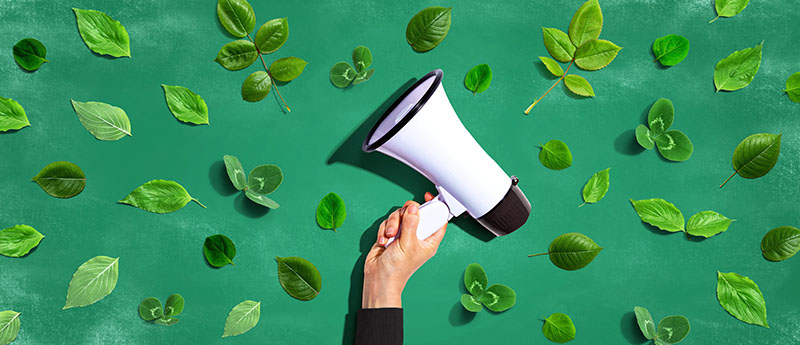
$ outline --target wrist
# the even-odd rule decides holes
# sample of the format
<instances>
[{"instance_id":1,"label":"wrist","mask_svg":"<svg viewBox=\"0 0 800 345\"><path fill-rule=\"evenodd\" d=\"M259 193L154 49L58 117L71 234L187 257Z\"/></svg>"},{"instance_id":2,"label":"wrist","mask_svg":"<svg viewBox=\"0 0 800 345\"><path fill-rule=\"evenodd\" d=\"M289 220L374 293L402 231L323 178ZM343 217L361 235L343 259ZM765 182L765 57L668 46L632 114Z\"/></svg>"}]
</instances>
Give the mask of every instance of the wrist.
<instances>
[{"instance_id":1,"label":"wrist","mask_svg":"<svg viewBox=\"0 0 800 345\"><path fill-rule=\"evenodd\" d=\"M406 282L386 277L378 277L369 275L365 275L362 297L362 308L366 309L383 308L402 308L402 293Z\"/></svg>"}]
</instances>

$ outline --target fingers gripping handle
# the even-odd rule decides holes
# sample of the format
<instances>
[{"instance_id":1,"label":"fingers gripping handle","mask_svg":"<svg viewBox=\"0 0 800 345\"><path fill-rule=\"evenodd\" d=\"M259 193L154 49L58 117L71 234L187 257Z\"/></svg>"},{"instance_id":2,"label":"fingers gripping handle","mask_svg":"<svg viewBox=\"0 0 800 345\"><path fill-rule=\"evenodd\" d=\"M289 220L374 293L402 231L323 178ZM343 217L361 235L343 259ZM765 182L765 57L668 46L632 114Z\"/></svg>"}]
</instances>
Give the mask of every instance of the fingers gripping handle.
<instances>
[{"instance_id":1,"label":"fingers gripping handle","mask_svg":"<svg viewBox=\"0 0 800 345\"><path fill-rule=\"evenodd\" d=\"M447 204L442 201L440 197L437 197L421 205L419 209L419 223L416 231L418 239L423 240L429 237L445 224L453 217ZM386 246L387 246L402 234L398 233L398 235L388 239Z\"/></svg>"}]
</instances>

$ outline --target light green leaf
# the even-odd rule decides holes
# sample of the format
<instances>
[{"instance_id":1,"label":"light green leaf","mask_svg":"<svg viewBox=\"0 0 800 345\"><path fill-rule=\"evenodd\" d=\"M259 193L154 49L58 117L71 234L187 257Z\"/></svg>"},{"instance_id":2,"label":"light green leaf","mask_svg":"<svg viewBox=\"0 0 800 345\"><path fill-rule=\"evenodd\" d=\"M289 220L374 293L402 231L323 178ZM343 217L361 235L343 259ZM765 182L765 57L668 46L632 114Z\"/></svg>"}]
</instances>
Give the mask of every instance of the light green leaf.
<instances>
[{"instance_id":1,"label":"light green leaf","mask_svg":"<svg viewBox=\"0 0 800 345\"><path fill-rule=\"evenodd\" d=\"M752 179L764 176L774 167L778 160L780 152L780 147L782 134L759 133L748 136L738 144L734 152L732 160L732 164L735 171L720 187L724 186L731 178L737 174L745 178Z\"/></svg>"},{"instance_id":2,"label":"light green leaf","mask_svg":"<svg viewBox=\"0 0 800 345\"><path fill-rule=\"evenodd\" d=\"M98 140L109 141L117 140L127 135L132 137L130 121L125 111L120 108L105 103L95 102L80 102L71 100L72 105L82 125Z\"/></svg>"},{"instance_id":3,"label":"light green leaf","mask_svg":"<svg viewBox=\"0 0 800 345\"><path fill-rule=\"evenodd\" d=\"M250 4L245 0L218 0L217 7L217 14L220 22L227 31L234 36L239 38L243 38L249 34L254 29L256 20L254 12Z\"/></svg>"},{"instance_id":4,"label":"light green leaf","mask_svg":"<svg viewBox=\"0 0 800 345\"><path fill-rule=\"evenodd\" d=\"M296 299L303 301L308 301L313 299L319 295L321 288L321 277L319 272L315 266L307 260L299 257L276 257L278 268L278 275L280 283L287 294Z\"/></svg>"},{"instance_id":5,"label":"light green leaf","mask_svg":"<svg viewBox=\"0 0 800 345\"><path fill-rule=\"evenodd\" d=\"M652 47L653 52L655 56L655 61L659 61L663 66L673 66L684 60L688 54L690 46L689 40L682 36L673 34L670 34L655 40Z\"/></svg>"},{"instance_id":6,"label":"light green leaf","mask_svg":"<svg viewBox=\"0 0 800 345\"><path fill-rule=\"evenodd\" d=\"M168 213L176 211L184 207L190 201L194 201L203 208L206 208L199 201L191 196L183 186L174 181L164 180L152 180L138 187L123 199L118 202L128 204L146 211L157 213Z\"/></svg>"},{"instance_id":7,"label":"light green leaf","mask_svg":"<svg viewBox=\"0 0 800 345\"><path fill-rule=\"evenodd\" d=\"M123 25L106 14L102 12L94 10L87 10L72 8L75 14L80 35L87 47L96 53L116 57L131 57L130 50L129 37L127 32Z\"/></svg>"},{"instance_id":8,"label":"light green leaf","mask_svg":"<svg viewBox=\"0 0 800 345\"><path fill-rule=\"evenodd\" d=\"M273 200L265 195L259 194L248 188L245 192L246 197L252 201L260 205L267 207L271 209L276 209L280 207L278 203Z\"/></svg>"},{"instance_id":9,"label":"light green leaf","mask_svg":"<svg viewBox=\"0 0 800 345\"><path fill-rule=\"evenodd\" d=\"M461 302L463 307L468 311L473 312L478 312L482 310L483 308L482 304L473 296L469 294L463 294L461 298Z\"/></svg>"},{"instance_id":10,"label":"light green leaf","mask_svg":"<svg viewBox=\"0 0 800 345\"><path fill-rule=\"evenodd\" d=\"M256 102L262 100L269 94L272 85L272 81L267 72L263 71L255 71L245 79L241 88L241 92L243 100L251 102Z\"/></svg>"},{"instance_id":11,"label":"light green leaf","mask_svg":"<svg viewBox=\"0 0 800 345\"><path fill-rule=\"evenodd\" d=\"M316 212L316 219L319 226L325 229L332 229L335 231L343 225L346 217L346 208L343 199L337 194L333 192L329 192L319 203Z\"/></svg>"},{"instance_id":12,"label":"light green leaf","mask_svg":"<svg viewBox=\"0 0 800 345\"><path fill-rule=\"evenodd\" d=\"M285 57L287 58L282 58L275 61L271 64L269 69L272 76L275 80L286 82L290 81L298 77L303 71L308 62L296 57Z\"/></svg>"},{"instance_id":13,"label":"light green leaf","mask_svg":"<svg viewBox=\"0 0 800 345\"><path fill-rule=\"evenodd\" d=\"M218 63L225 68L229 70L240 70L249 66L258 59L258 52L256 46L252 42L245 40L238 40L225 44L220 50L214 61Z\"/></svg>"},{"instance_id":14,"label":"light green leaf","mask_svg":"<svg viewBox=\"0 0 800 345\"><path fill-rule=\"evenodd\" d=\"M207 237L204 242L203 251L207 262L211 265L218 268L223 267L229 264L234 265L233 259L236 255L236 248L233 242L227 236L220 234Z\"/></svg>"},{"instance_id":15,"label":"light green leaf","mask_svg":"<svg viewBox=\"0 0 800 345\"><path fill-rule=\"evenodd\" d=\"M73 275L70 281L65 305L62 309L67 309L75 307L81 307L93 304L110 294L115 288L118 278L118 264L119 258L113 258L105 256L97 256L82 264Z\"/></svg>"},{"instance_id":16,"label":"light green leaf","mask_svg":"<svg viewBox=\"0 0 800 345\"><path fill-rule=\"evenodd\" d=\"M483 268L477 263L473 263L468 265L465 271L464 276L464 280L465 286L471 295L478 297L480 297L488 287L488 278Z\"/></svg>"},{"instance_id":17,"label":"light green leaf","mask_svg":"<svg viewBox=\"0 0 800 345\"><path fill-rule=\"evenodd\" d=\"M346 62L342 61L337 63L332 66L330 73L330 79L334 86L340 88L344 88L350 85L351 82L356 78L357 74L356 70Z\"/></svg>"},{"instance_id":18,"label":"light green leaf","mask_svg":"<svg viewBox=\"0 0 800 345\"><path fill-rule=\"evenodd\" d=\"M479 298L480 302L490 310L494 312L502 312L514 306L516 302L516 294L514 290L507 286L502 284L494 284L487 289Z\"/></svg>"},{"instance_id":19,"label":"light green leaf","mask_svg":"<svg viewBox=\"0 0 800 345\"><path fill-rule=\"evenodd\" d=\"M45 46L39 41L33 38L25 38L13 46L13 55L16 62L24 69L28 71L36 71L44 62L49 62L46 58L47 51Z\"/></svg>"},{"instance_id":20,"label":"light green leaf","mask_svg":"<svg viewBox=\"0 0 800 345\"><path fill-rule=\"evenodd\" d=\"M234 156L230 155L224 155L223 159L229 179L237 190L244 190L246 187L246 179L242 165L238 158Z\"/></svg>"},{"instance_id":21,"label":"light green leaf","mask_svg":"<svg viewBox=\"0 0 800 345\"><path fill-rule=\"evenodd\" d=\"M589 97L594 97L595 95L592 87L587 80L580 76L572 74L568 74L564 79L565 84L570 91L580 96Z\"/></svg>"},{"instance_id":22,"label":"light green leaf","mask_svg":"<svg viewBox=\"0 0 800 345\"><path fill-rule=\"evenodd\" d=\"M562 170L571 166L572 162L572 155L567 145L563 142L559 140L551 140L542 146L538 157L542 165L553 170Z\"/></svg>"},{"instance_id":23,"label":"light green leaf","mask_svg":"<svg viewBox=\"0 0 800 345\"><path fill-rule=\"evenodd\" d=\"M782 226L769 231L764 237L761 242L761 251L765 259L772 261L783 261L795 255L800 249L800 229L789 226Z\"/></svg>"},{"instance_id":24,"label":"light green leaf","mask_svg":"<svg viewBox=\"0 0 800 345\"><path fill-rule=\"evenodd\" d=\"M488 89L491 83L492 79L492 70L488 64L479 64L470 69L467 74L465 78L465 85L467 89L474 93L472 94L481 93Z\"/></svg>"},{"instance_id":25,"label":"light green leaf","mask_svg":"<svg viewBox=\"0 0 800 345\"><path fill-rule=\"evenodd\" d=\"M185 302L184 298L179 294L171 294L165 303L164 310L164 316L169 317L176 316L181 314L184 308Z\"/></svg>"},{"instance_id":26,"label":"light green leaf","mask_svg":"<svg viewBox=\"0 0 800 345\"><path fill-rule=\"evenodd\" d=\"M205 124L209 124L208 115L208 109L204 99L187 88L180 86L172 86L161 84L164 91L168 107L175 118L183 122L193 123L198 125Z\"/></svg>"},{"instance_id":27,"label":"light green leaf","mask_svg":"<svg viewBox=\"0 0 800 345\"><path fill-rule=\"evenodd\" d=\"M800 103L800 72L798 72L793 74L787 79L786 84L786 89L783 91L787 93L791 101L796 103ZM0 110L0 123L2 123L2 110Z\"/></svg>"},{"instance_id":28,"label":"light green leaf","mask_svg":"<svg viewBox=\"0 0 800 345\"><path fill-rule=\"evenodd\" d=\"M762 58L762 53L763 41L754 47L736 51L716 64L714 72L714 82L718 93L720 90L733 91L738 90L745 87L751 83L759 69Z\"/></svg>"},{"instance_id":29,"label":"light green leaf","mask_svg":"<svg viewBox=\"0 0 800 345\"><path fill-rule=\"evenodd\" d=\"M660 98L651 107L648 114L648 125L651 132L654 137L658 137L662 133L668 130L672 126L674 119L674 107L672 102L668 99L664 98Z\"/></svg>"},{"instance_id":30,"label":"light green leaf","mask_svg":"<svg viewBox=\"0 0 800 345\"><path fill-rule=\"evenodd\" d=\"M371 52L368 47L364 46L358 46L353 50L352 57L353 63L357 72L361 73L371 66L372 62L372 56Z\"/></svg>"},{"instance_id":31,"label":"light green leaf","mask_svg":"<svg viewBox=\"0 0 800 345\"><path fill-rule=\"evenodd\" d=\"M547 339L553 342L560 343L565 343L574 339L576 335L576 330L572 321L567 314L559 313L553 313L546 319L542 328L542 332Z\"/></svg>"},{"instance_id":32,"label":"light green leaf","mask_svg":"<svg viewBox=\"0 0 800 345\"><path fill-rule=\"evenodd\" d=\"M542 27L544 44L551 56L557 60L565 63L570 61L574 56L576 48L570 40L566 33L560 30L553 28L548 28Z\"/></svg>"},{"instance_id":33,"label":"light green leaf","mask_svg":"<svg viewBox=\"0 0 800 345\"><path fill-rule=\"evenodd\" d=\"M717 17L708 22L711 23L715 21L721 17L732 17L736 15L746 8L750 0L715 0L715 8L717 13Z\"/></svg>"},{"instance_id":34,"label":"light green leaf","mask_svg":"<svg viewBox=\"0 0 800 345\"><path fill-rule=\"evenodd\" d=\"M607 40L590 40L583 44L575 53L575 64L582 69L587 70L598 70L603 68L612 62L622 48Z\"/></svg>"},{"instance_id":35,"label":"light green leaf","mask_svg":"<svg viewBox=\"0 0 800 345\"><path fill-rule=\"evenodd\" d=\"M226 319L223 337L236 336L247 332L258 324L260 317L260 302L246 300L235 306L229 313Z\"/></svg>"},{"instance_id":36,"label":"light green leaf","mask_svg":"<svg viewBox=\"0 0 800 345\"><path fill-rule=\"evenodd\" d=\"M141 301L138 310L140 317L146 321L152 321L160 318L164 315L161 303L157 298L153 297L148 297Z\"/></svg>"},{"instance_id":37,"label":"light green leaf","mask_svg":"<svg viewBox=\"0 0 800 345\"><path fill-rule=\"evenodd\" d=\"M733 221L721 214L713 211L703 211L695 214L688 220L686 228L687 233L694 236L701 236L707 238L725 232Z\"/></svg>"},{"instance_id":38,"label":"light green leaf","mask_svg":"<svg viewBox=\"0 0 800 345\"><path fill-rule=\"evenodd\" d=\"M550 58L541 56L539 58L541 61L545 66L550 73L555 76L558 77L563 76L564 72L562 68L558 63L558 62Z\"/></svg>"},{"instance_id":39,"label":"light green leaf","mask_svg":"<svg viewBox=\"0 0 800 345\"><path fill-rule=\"evenodd\" d=\"M247 189L263 195L269 194L273 192L279 187L283 180L282 170L277 165L271 164L265 164L253 168L249 174L247 185Z\"/></svg>"},{"instance_id":40,"label":"light green leaf","mask_svg":"<svg viewBox=\"0 0 800 345\"><path fill-rule=\"evenodd\" d=\"M86 185L86 178L82 170L76 165L70 162L62 161L50 163L46 166L35 176L31 179L35 182L48 194L54 197L61 198L71 198L81 193Z\"/></svg>"},{"instance_id":41,"label":"light green leaf","mask_svg":"<svg viewBox=\"0 0 800 345\"><path fill-rule=\"evenodd\" d=\"M406 38L409 45L417 52L425 52L431 50L440 44L445 38L449 31L451 24L451 12L452 8L448 8L436 6L432 6L424 9L416 14L408 23L406 31Z\"/></svg>"},{"instance_id":42,"label":"light green leaf","mask_svg":"<svg viewBox=\"0 0 800 345\"><path fill-rule=\"evenodd\" d=\"M679 209L672 204L663 199L653 198L655 199L637 200L630 200L637 213L643 222L657 227L662 230L673 232L684 231L684 217Z\"/></svg>"},{"instance_id":43,"label":"light green leaf","mask_svg":"<svg viewBox=\"0 0 800 345\"><path fill-rule=\"evenodd\" d=\"M357 85L366 81L369 80L374 73L375 69L371 69L357 74L353 81L353 85Z\"/></svg>"},{"instance_id":44,"label":"light green leaf","mask_svg":"<svg viewBox=\"0 0 800 345\"><path fill-rule=\"evenodd\" d=\"M669 130L663 133L662 133L656 137L656 145L660 154L665 158L672 161L685 161L689 159L693 152L693 145L689 138L682 132L678 130Z\"/></svg>"},{"instance_id":45,"label":"light green leaf","mask_svg":"<svg viewBox=\"0 0 800 345\"><path fill-rule=\"evenodd\" d=\"M574 46L579 48L585 43L591 40L598 39L602 29L603 23L603 18L600 6L598 0L587 0L576 12L571 21L568 29L569 37Z\"/></svg>"},{"instance_id":46,"label":"light green leaf","mask_svg":"<svg viewBox=\"0 0 800 345\"><path fill-rule=\"evenodd\" d=\"M27 254L40 243L44 236L33 228L27 225L17 225L0 231L0 254L9 257L20 257Z\"/></svg>"},{"instance_id":47,"label":"light green leaf","mask_svg":"<svg viewBox=\"0 0 800 345\"><path fill-rule=\"evenodd\" d=\"M640 146L648 150L654 149L655 142L651 131L644 125L639 124L635 131L636 139Z\"/></svg>"},{"instance_id":48,"label":"light green leaf","mask_svg":"<svg viewBox=\"0 0 800 345\"><path fill-rule=\"evenodd\" d=\"M597 172L590 178L584 187L583 192L583 197L584 203L595 203L601 200L607 192L610 184L609 177L610 168L608 168Z\"/></svg>"},{"instance_id":49,"label":"light green leaf","mask_svg":"<svg viewBox=\"0 0 800 345\"><path fill-rule=\"evenodd\" d=\"M0 344L5 345L15 340L18 334L21 324L19 316L20 316L20 313L13 311L8 310L0 312Z\"/></svg>"},{"instance_id":50,"label":"light green leaf","mask_svg":"<svg viewBox=\"0 0 800 345\"><path fill-rule=\"evenodd\" d=\"M255 40L256 45L262 54L268 54L276 51L287 41L289 33L288 18L279 18L273 19L261 26L256 35Z\"/></svg>"},{"instance_id":51,"label":"light green leaf","mask_svg":"<svg viewBox=\"0 0 800 345\"><path fill-rule=\"evenodd\" d=\"M656 331L654 322L652 317L649 311L645 307L635 306L634 311L638 325L644 337L651 340L656 337Z\"/></svg>"},{"instance_id":52,"label":"light green leaf","mask_svg":"<svg viewBox=\"0 0 800 345\"><path fill-rule=\"evenodd\" d=\"M11 130L17 130L30 125L30 123L27 117L24 109L19 103L12 99L0 97L0 132L3 132Z\"/></svg>"},{"instance_id":53,"label":"light green leaf","mask_svg":"<svg viewBox=\"0 0 800 345\"><path fill-rule=\"evenodd\" d=\"M690 324L687 318L681 315L672 315L664 318L659 322L656 337L659 340L668 344L675 344L681 342L687 336L690 331Z\"/></svg>"},{"instance_id":54,"label":"light green leaf","mask_svg":"<svg viewBox=\"0 0 800 345\"><path fill-rule=\"evenodd\" d=\"M551 242L548 253L529 255L534 256L548 254L551 261L555 266L568 271L580 269L591 263L603 248L599 246L587 236L579 233L567 233L559 236Z\"/></svg>"},{"instance_id":55,"label":"light green leaf","mask_svg":"<svg viewBox=\"0 0 800 345\"><path fill-rule=\"evenodd\" d=\"M746 323L758 325L768 328L766 305L762 294L756 283L749 278L733 272L727 273L718 272L718 276L717 295L720 305L733 316Z\"/></svg>"},{"instance_id":56,"label":"light green leaf","mask_svg":"<svg viewBox=\"0 0 800 345\"><path fill-rule=\"evenodd\" d=\"M180 319L173 317L164 316L160 318L155 320L154 323L160 325L166 326L170 326L178 323Z\"/></svg>"}]
</instances>

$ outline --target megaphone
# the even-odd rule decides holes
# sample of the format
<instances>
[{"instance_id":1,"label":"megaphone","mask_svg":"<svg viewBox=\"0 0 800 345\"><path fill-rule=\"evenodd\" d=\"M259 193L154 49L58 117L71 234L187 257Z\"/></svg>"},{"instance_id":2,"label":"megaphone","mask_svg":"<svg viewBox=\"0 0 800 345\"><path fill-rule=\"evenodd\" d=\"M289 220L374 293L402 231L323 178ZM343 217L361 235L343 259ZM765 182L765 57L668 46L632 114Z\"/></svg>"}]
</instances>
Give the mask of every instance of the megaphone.
<instances>
[{"instance_id":1,"label":"megaphone","mask_svg":"<svg viewBox=\"0 0 800 345\"><path fill-rule=\"evenodd\" d=\"M466 212L485 228L496 236L506 235L521 227L529 217L531 205L518 185L519 180L514 176L510 176L485 152L459 120L441 84L443 73L440 68L427 74L405 91L383 114L372 128L363 143L362 150L366 152L378 151L396 159L417 171L433 183L438 191L438 196L420 206L417 233L418 239L425 239L450 220Z\"/></svg>"}]
</instances>

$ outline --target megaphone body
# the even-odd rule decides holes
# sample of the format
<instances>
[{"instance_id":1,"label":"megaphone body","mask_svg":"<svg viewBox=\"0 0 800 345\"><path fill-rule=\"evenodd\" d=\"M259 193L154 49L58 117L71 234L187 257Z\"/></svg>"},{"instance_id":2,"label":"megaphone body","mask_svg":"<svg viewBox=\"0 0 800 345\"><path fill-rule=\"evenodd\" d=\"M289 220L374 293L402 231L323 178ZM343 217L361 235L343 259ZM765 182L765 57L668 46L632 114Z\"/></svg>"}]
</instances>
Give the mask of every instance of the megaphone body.
<instances>
[{"instance_id":1,"label":"megaphone body","mask_svg":"<svg viewBox=\"0 0 800 345\"><path fill-rule=\"evenodd\" d=\"M439 195L421 206L417 236L421 239L427 238L452 218L466 212L496 236L503 236L521 227L528 219L531 205L517 184L519 179L507 174L482 148L463 125L451 105L441 83L443 72L437 69L424 76L408 89L388 108L369 133L362 146L365 152L378 151L394 158L413 168L436 185Z\"/></svg>"}]
</instances>

